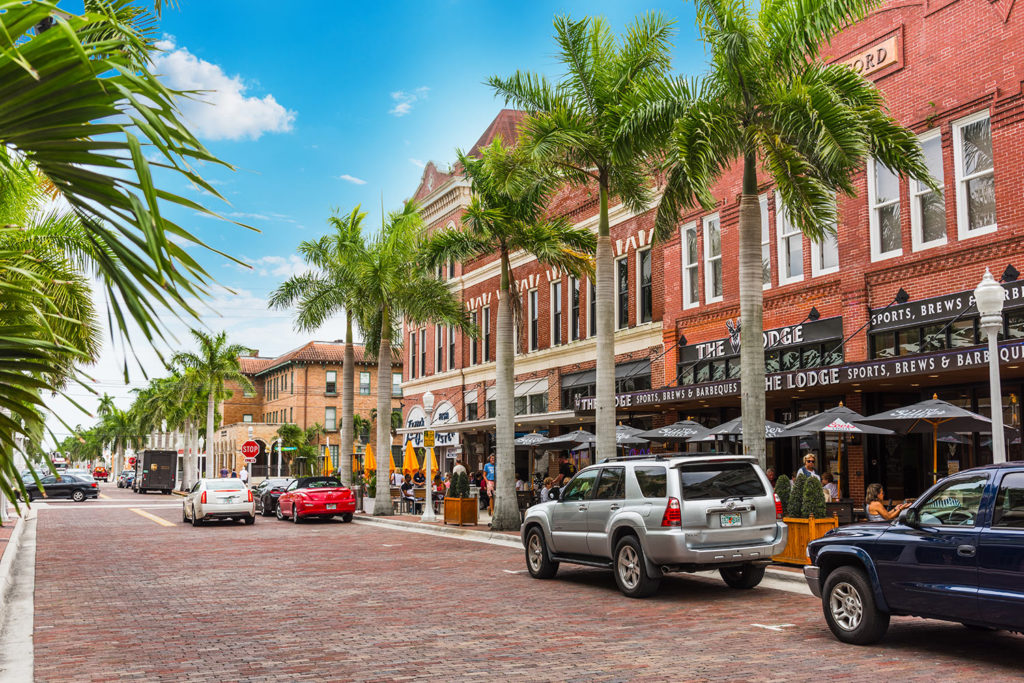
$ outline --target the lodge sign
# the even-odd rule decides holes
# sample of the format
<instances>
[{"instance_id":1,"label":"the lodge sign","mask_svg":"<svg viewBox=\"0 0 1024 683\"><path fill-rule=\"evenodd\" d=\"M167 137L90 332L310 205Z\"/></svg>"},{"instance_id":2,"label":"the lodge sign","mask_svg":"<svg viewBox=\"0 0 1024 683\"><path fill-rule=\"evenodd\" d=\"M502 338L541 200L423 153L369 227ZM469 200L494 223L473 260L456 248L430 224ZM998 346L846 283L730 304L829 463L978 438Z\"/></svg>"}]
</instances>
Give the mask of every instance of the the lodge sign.
<instances>
[{"instance_id":1,"label":"the lodge sign","mask_svg":"<svg viewBox=\"0 0 1024 683\"><path fill-rule=\"evenodd\" d=\"M835 317L823 320L802 323L764 331L762 335L764 350L800 345L806 343L842 338L842 317ZM680 361L693 363L699 361L737 355L739 351L739 324L733 325L731 320L727 325L730 337L711 341L697 343L684 347L680 354Z\"/></svg>"},{"instance_id":2,"label":"the lodge sign","mask_svg":"<svg viewBox=\"0 0 1024 683\"><path fill-rule=\"evenodd\" d=\"M925 374L937 374L941 372L986 367L988 362L988 352L986 347L973 347L968 349L950 350L917 356L864 362L853 364L768 374L765 380L766 391L787 391L868 381L899 378ZM741 387L738 380L722 381L620 394L616 395L616 409L633 410L662 404L738 395ZM1004 364L1024 362L1024 339L1001 343L999 349L1000 362ZM577 398L575 408L576 412L594 412L595 398Z\"/></svg>"},{"instance_id":3,"label":"the lodge sign","mask_svg":"<svg viewBox=\"0 0 1024 683\"><path fill-rule=\"evenodd\" d=\"M948 295L921 300L870 311L870 326L872 332L887 331L922 324L947 321L966 311L974 305L973 289ZM1024 305L1024 282L1010 282L1004 284L1005 299L1004 306L1008 308ZM972 316L977 314L972 310ZM971 316L965 316L969 320Z\"/></svg>"},{"instance_id":4,"label":"the lodge sign","mask_svg":"<svg viewBox=\"0 0 1024 683\"><path fill-rule=\"evenodd\" d=\"M893 34L881 41L859 51L842 61L842 63L849 65L861 76L865 76L893 64L899 63L900 59L896 34Z\"/></svg>"}]
</instances>

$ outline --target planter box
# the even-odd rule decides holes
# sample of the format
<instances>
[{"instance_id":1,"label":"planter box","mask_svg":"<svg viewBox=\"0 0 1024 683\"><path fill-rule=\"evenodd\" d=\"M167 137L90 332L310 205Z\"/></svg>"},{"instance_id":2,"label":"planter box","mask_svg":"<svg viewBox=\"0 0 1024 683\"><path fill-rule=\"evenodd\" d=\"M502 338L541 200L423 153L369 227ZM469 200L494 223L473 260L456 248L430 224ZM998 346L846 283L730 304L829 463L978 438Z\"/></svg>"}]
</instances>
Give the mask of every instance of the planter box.
<instances>
[{"instance_id":1,"label":"planter box","mask_svg":"<svg viewBox=\"0 0 1024 683\"><path fill-rule=\"evenodd\" d=\"M446 497L444 500L444 524L469 525L476 525L478 521L478 501L476 497L468 498L452 498Z\"/></svg>"},{"instance_id":2,"label":"planter box","mask_svg":"<svg viewBox=\"0 0 1024 683\"><path fill-rule=\"evenodd\" d=\"M363 498L363 509L365 513L372 516L375 510L375 498L365 495Z\"/></svg>"},{"instance_id":3,"label":"planter box","mask_svg":"<svg viewBox=\"0 0 1024 683\"><path fill-rule=\"evenodd\" d=\"M787 545L781 553L771 558L776 562L804 565L810 564L806 554L806 549L809 542L822 537L829 531L839 526L837 517L833 517L818 519L812 518L783 518L788 528Z\"/></svg>"}]
</instances>

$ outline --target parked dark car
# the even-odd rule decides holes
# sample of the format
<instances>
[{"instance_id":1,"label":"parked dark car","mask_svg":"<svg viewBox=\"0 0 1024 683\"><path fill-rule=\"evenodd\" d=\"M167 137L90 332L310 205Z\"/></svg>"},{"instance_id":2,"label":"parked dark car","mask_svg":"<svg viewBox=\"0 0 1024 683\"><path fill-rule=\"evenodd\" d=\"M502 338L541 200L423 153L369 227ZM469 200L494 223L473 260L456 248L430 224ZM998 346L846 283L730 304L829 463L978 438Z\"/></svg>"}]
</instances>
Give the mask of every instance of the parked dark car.
<instances>
[{"instance_id":1,"label":"parked dark car","mask_svg":"<svg viewBox=\"0 0 1024 683\"><path fill-rule=\"evenodd\" d=\"M286 490L288 486L293 480L292 478L268 478L260 482L253 490L254 497L256 502L256 510L263 516L270 516L275 513L279 496Z\"/></svg>"},{"instance_id":2,"label":"parked dark car","mask_svg":"<svg viewBox=\"0 0 1024 683\"><path fill-rule=\"evenodd\" d=\"M120 474L117 480L117 487L122 488L132 488L135 476L134 470L123 470Z\"/></svg>"},{"instance_id":3,"label":"parked dark car","mask_svg":"<svg viewBox=\"0 0 1024 683\"><path fill-rule=\"evenodd\" d=\"M98 483L90 477L89 480L74 475L64 474L55 475L49 474L41 477L42 491L31 477L24 480L25 486L29 501L44 498L52 499L57 498L69 498L77 502L81 502L91 498L97 498L99 493Z\"/></svg>"},{"instance_id":4,"label":"parked dark car","mask_svg":"<svg viewBox=\"0 0 1024 683\"><path fill-rule=\"evenodd\" d=\"M945 478L932 487L892 523L879 522L845 526L809 544L808 553L812 565L803 569L812 593L821 597L826 622L840 641L861 645L878 641L885 633L892 615L906 615L960 622L971 629L1024 631L1024 462L1013 462L970 469Z\"/></svg>"}]
</instances>

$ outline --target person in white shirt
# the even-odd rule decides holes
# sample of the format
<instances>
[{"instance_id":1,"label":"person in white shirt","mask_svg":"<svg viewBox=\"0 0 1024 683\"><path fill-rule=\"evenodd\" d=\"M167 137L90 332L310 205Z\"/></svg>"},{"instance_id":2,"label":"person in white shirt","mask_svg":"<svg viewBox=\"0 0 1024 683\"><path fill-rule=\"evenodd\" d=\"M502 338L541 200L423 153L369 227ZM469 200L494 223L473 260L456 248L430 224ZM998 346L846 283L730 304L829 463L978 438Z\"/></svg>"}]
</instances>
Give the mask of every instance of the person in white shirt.
<instances>
[{"instance_id":1,"label":"person in white shirt","mask_svg":"<svg viewBox=\"0 0 1024 683\"><path fill-rule=\"evenodd\" d=\"M826 502L838 502L838 488L831 473L826 472L821 475L822 484Z\"/></svg>"},{"instance_id":2,"label":"person in white shirt","mask_svg":"<svg viewBox=\"0 0 1024 683\"><path fill-rule=\"evenodd\" d=\"M239 472L239 476L243 482L247 485L250 477L249 472L247 466L241 468Z\"/></svg>"},{"instance_id":3,"label":"person in white shirt","mask_svg":"<svg viewBox=\"0 0 1024 683\"><path fill-rule=\"evenodd\" d=\"M552 477L546 477L543 481L543 487L540 491L540 503L551 501L552 500L551 491L554 481Z\"/></svg>"},{"instance_id":4,"label":"person in white shirt","mask_svg":"<svg viewBox=\"0 0 1024 683\"><path fill-rule=\"evenodd\" d=\"M396 471L391 474L391 487L401 487L404 482L404 477L402 472Z\"/></svg>"}]
</instances>

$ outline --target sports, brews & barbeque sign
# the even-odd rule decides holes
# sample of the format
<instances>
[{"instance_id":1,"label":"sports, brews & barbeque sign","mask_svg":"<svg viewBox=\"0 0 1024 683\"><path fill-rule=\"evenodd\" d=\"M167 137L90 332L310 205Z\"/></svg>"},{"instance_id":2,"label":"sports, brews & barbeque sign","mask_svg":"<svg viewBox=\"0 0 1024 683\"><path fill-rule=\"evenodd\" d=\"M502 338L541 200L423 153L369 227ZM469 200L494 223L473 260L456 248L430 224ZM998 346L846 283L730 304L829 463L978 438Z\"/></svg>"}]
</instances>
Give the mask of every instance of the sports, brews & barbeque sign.
<instances>
[{"instance_id":1,"label":"sports, brews & barbeque sign","mask_svg":"<svg viewBox=\"0 0 1024 683\"><path fill-rule=\"evenodd\" d=\"M872 332L888 331L923 324L948 321L963 313L966 320L977 316L977 311L971 308L975 303L972 289L948 295L915 301L870 311L870 327ZM1010 282L1003 284L1005 295L1004 308L1024 306L1024 282Z\"/></svg>"}]
</instances>

